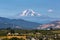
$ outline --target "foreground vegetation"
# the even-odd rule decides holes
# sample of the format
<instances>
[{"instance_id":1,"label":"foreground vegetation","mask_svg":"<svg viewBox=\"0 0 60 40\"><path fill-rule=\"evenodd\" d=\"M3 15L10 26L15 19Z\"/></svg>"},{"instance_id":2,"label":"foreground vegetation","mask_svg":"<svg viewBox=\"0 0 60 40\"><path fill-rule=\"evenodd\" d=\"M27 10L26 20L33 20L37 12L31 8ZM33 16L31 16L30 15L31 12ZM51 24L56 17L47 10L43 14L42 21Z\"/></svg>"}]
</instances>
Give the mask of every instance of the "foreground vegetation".
<instances>
[{"instance_id":1,"label":"foreground vegetation","mask_svg":"<svg viewBox=\"0 0 60 40\"><path fill-rule=\"evenodd\" d=\"M38 40L38 39L41 40L60 40L60 30L27 30L15 29L6 29L2 30L1 28L0 33L0 39L2 36L4 36L2 37L7 36L7 34L11 32L12 33L19 33L19 35L21 35L25 34L27 36L26 39L29 39L34 38ZM8 38L5 38L1 40L24 40L23 38L19 38L21 39L17 38L13 38L9 39Z\"/></svg>"}]
</instances>

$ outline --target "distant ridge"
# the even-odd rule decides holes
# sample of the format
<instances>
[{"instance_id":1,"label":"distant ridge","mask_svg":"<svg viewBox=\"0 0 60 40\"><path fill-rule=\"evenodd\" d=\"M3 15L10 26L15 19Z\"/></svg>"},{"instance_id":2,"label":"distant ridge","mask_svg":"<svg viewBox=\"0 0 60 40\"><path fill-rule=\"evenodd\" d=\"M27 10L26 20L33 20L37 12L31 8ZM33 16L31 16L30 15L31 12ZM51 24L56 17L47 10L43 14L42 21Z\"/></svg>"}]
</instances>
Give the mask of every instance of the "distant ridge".
<instances>
[{"instance_id":1,"label":"distant ridge","mask_svg":"<svg viewBox=\"0 0 60 40\"><path fill-rule=\"evenodd\" d=\"M12 19L1 17L0 18L0 28L6 28L11 27L12 28L16 28L29 29L34 29L32 28L39 26L37 25L41 25L39 23L31 22L20 19Z\"/></svg>"},{"instance_id":2,"label":"distant ridge","mask_svg":"<svg viewBox=\"0 0 60 40\"><path fill-rule=\"evenodd\" d=\"M40 25L40 26L35 29L45 30L43 29L47 30L51 28L54 29L60 29L60 21L58 20L59 21L55 20L57 21L53 21L49 23Z\"/></svg>"}]
</instances>

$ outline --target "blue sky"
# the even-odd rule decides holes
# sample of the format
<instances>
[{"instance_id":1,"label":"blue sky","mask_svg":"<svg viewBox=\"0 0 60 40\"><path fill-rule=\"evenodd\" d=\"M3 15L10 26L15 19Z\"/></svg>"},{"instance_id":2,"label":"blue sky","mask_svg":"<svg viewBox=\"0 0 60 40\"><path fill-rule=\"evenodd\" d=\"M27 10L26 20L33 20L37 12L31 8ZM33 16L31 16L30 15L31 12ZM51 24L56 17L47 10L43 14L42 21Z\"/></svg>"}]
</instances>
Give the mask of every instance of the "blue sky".
<instances>
[{"instance_id":1,"label":"blue sky","mask_svg":"<svg viewBox=\"0 0 60 40\"><path fill-rule=\"evenodd\" d=\"M47 15L51 17L60 18L60 0L0 0L0 16L3 17L8 17L15 16L21 12L27 9L31 9L37 12L38 12L43 15Z\"/></svg>"}]
</instances>

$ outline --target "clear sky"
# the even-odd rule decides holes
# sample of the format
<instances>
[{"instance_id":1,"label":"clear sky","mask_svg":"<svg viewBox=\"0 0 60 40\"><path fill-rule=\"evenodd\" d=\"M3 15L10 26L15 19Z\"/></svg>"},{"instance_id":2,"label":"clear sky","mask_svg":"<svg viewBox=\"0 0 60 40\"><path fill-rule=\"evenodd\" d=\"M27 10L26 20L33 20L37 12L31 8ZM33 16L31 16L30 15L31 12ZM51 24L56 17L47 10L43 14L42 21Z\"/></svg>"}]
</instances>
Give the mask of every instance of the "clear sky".
<instances>
[{"instance_id":1,"label":"clear sky","mask_svg":"<svg viewBox=\"0 0 60 40\"><path fill-rule=\"evenodd\" d=\"M0 16L5 17L9 17L14 16L27 9L31 9L35 11L41 13L39 14L47 15L51 17L53 17L60 18L60 0L0 0Z\"/></svg>"}]
</instances>

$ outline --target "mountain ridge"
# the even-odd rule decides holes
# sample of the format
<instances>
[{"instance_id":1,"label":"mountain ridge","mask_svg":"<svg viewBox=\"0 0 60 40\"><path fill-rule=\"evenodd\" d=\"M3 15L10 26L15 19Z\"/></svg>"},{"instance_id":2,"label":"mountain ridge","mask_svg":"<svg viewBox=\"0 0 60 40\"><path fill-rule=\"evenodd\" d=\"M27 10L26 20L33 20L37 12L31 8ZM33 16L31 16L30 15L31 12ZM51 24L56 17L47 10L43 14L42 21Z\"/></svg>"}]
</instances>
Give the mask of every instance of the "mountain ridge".
<instances>
[{"instance_id":1,"label":"mountain ridge","mask_svg":"<svg viewBox=\"0 0 60 40\"><path fill-rule=\"evenodd\" d=\"M12 19L1 17L0 18L0 29L2 27L3 28L7 27L6 28L8 27L12 27L11 28L17 27L20 28L18 27L25 29L31 29L29 28L33 29L31 28L36 27L41 24L33 22L31 22L20 19ZM7 25L8 25L9 26L7 26ZM13 26L14 26L15 27L13 27Z\"/></svg>"},{"instance_id":2,"label":"mountain ridge","mask_svg":"<svg viewBox=\"0 0 60 40\"><path fill-rule=\"evenodd\" d=\"M57 21L52 21L49 23L40 25L40 26L35 29L44 30L45 29L46 30L50 30L50 28L55 29L60 29L60 21L58 20L59 21L55 20Z\"/></svg>"}]
</instances>

